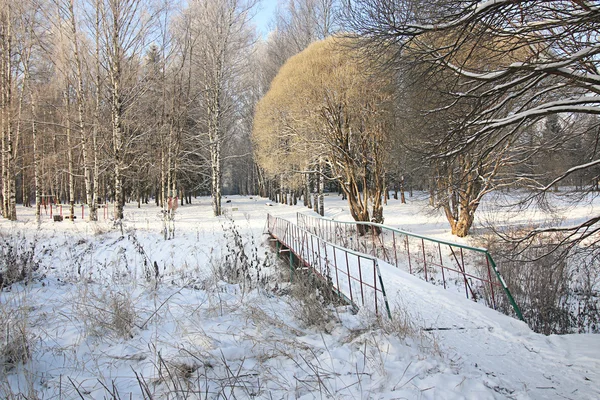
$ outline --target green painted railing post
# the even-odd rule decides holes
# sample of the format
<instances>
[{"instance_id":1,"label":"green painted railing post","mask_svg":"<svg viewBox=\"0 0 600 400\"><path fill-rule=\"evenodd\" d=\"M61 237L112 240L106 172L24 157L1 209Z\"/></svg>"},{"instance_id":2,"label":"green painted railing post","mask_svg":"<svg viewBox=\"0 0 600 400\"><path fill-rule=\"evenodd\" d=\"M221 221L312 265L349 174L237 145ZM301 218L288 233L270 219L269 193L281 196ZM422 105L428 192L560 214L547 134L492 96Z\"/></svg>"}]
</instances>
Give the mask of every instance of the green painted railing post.
<instances>
[{"instance_id":1,"label":"green painted railing post","mask_svg":"<svg viewBox=\"0 0 600 400\"><path fill-rule=\"evenodd\" d=\"M520 320L525 321L521 311L519 307L513 297L505 282L500 273L490 253L486 251L485 253L491 265L507 296L515 312Z\"/></svg>"},{"instance_id":2,"label":"green painted railing post","mask_svg":"<svg viewBox=\"0 0 600 400\"><path fill-rule=\"evenodd\" d=\"M290 269L290 282L293 282L294 261L294 255L291 250L290 253L289 261Z\"/></svg>"},{"instance_id":3,"label":"green painted railing post","mask_svg":"<svg viewBox=\"0 0 600 400\"><path fill-rule=\"evenodd\" d=\"M375 260L375 266L378 277L380 284L384 302L389 319L392 320L391 310L390 309L385 289L382 277L377 260Z\"/></svg>"}]
</instances>

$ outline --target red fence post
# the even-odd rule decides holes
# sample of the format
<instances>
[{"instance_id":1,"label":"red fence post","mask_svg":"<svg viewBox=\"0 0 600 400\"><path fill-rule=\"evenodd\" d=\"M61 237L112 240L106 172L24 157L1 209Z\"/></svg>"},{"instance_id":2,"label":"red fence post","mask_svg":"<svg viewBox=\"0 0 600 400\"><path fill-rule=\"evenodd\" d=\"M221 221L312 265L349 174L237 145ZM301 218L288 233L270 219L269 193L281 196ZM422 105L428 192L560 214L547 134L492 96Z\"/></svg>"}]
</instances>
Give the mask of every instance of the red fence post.
<instances>
[{"instance_id":1,"label":"red fence post","mask_svg":"<svg viewBox=\"0 0 600 400\"><path fill-rule=\"evenodd\" d=\"M393 237L393 244L395 260L395 265L398 269L398 262L397 253L396 244L395 235L395 231L392 231Z\"/></svg>"},{"instance_id":2,"label":"red fence post","mask_svg":"<svg viewBox=\"0 0 600 400\"><path fill-rule=\"evenodd\" d=\"M364 306L365 305L364 296L363 285L362 272L360 260L360 256L357 256L358 261L359 277L360 286L361 292L362 305Z\"/></svg>"},{"instance_id":3,"label":"red fence post","mask_svg":"<svg viewBox=\"0 0 600 400\"><path fill-rule=\"evenodd\" d=\"M378 310L377 293L377 278L376 265L376 261L377 260L373 259L373 268L374 286L374 290L375 304L375 308L376 314L378 314Z\"/></svg>"},{"instance_id":4,"label":"red fence post","mask_svg":"<svg viewBox=\"0 0 600 400\"><path fill-rule=\"evenodd\" d=\"M405 235L406 246L408 259L409 265L409 273L412 274L412 266L410 252L409 244L408 235Z\"/></svg>"},{"instance_id":5,"label":"red fence post","mask_svg":"<svg viewBox=\"0 0 600 400\"><path fill-rule=\"evenodd\" d=\"M320 248L321 239L318 236L317 239L317 252L319 263L319 268L322 275L323 275L323 271L321 255Z\"/></svg>"},{"instance_id":6,"label":"red fence post","mask_svg":"<svg viewBox=\"0 0 600 400\"><path fill-rule=\"evenodd\" d=\"M348 253L346 250L345 255L347 269L349 289L351 302L353 302L352 286L351 279L350 271L349 266Z\"/></svg>"},{"instance_id":7,"label":"red fence post","mask_svg":"<svg viewBox=\"0 0 600 400\"><path fill-rule=\"evenodd\" d=\"M444 289L446 289L445 275L444 272L443 260L441 250L441 245L438 241L438 246L440 259L440 263L442 274Z\"/></svg>"},{"instance_id":8,"label":"red fence post","mask_svg":"<svg viewBox=\"0 0 600 400\"><path fill-rule=\"evenodd\" d=\"M468 293L468 285L467 278L465 272L466 272L464 264L464 258L463 251L462 247L460 248L461 262L462 270L464 279L466 296L467 300L469 298Z\"/></svg>"},{"instance_id":9,"label":"red fence post","mask_svg":"<svg viewBox=\"0 0 600 400\"><path fill-rule=\"evenodd\" d=\"M339 292L341 293L341 291L339 283L339 276L338 269L336 252L336 248L334 246L332 249L333 251L334 265L336 273L336 284Z\"/></svg>"}]
</instances>

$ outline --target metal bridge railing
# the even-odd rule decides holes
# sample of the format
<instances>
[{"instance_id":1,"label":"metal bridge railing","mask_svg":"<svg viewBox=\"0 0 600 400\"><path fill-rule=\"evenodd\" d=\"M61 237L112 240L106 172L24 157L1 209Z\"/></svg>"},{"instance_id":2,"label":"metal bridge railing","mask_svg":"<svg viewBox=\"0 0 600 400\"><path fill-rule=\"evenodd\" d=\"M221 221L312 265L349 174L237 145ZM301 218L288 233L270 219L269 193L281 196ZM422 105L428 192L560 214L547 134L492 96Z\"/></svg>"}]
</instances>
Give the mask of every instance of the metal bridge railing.
<instances>
[{"instance_id":1,"label":"metal bridge railing","mask_svg":"<svg viewBox=\"0 0 600 400\"><path fill-rule=\"evenodd\" d=\"M483 302L489 307L509 313L511 309L518 318L523 320L522 314L500 273L488 249L474 247L428 237L370 222L349 222L339 221L297 213L297 222L299 227L330 243L362 253L367 254L400 268L429 282L442 286L446 289L452 287L456 288L463 287L467 298ZM504 292L504 296L498 295L498 291Z\"/></svg>"},{"instance_id":2,"label":"metal bridge railing","mask_svg":"<svg viewBox=\"0 0 600 400\"><path fill-rule=\"evenodd\" d=\"M331 286L336 293L354 306L373 307L376 313L380 313L380 309L383 305L387 314L391 319L390 310L386 295L383 281L379 268L379 260L375 257L345 248L329 242L289 221L267 214L267 231L281 246L279 253L290 252L290 266L292 267L296 260L301 264L307 267L321 279Z\"/></svg>"}]
</instances>

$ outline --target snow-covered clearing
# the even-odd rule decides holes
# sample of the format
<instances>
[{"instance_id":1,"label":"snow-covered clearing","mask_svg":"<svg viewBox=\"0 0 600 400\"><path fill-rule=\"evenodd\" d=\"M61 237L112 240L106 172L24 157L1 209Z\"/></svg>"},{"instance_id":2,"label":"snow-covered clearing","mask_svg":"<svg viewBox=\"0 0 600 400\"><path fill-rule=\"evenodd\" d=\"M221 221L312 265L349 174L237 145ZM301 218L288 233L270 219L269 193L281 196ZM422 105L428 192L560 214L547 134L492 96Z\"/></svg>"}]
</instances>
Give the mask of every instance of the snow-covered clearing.
<instances>
[{"instance_id":1,"label":"snow-covered clearing","mask_svg":"<svg viewBox=\"0 0 600 400\"><path fill-rule=\"evenodd\" d=\"M503 398L528 399L600 399L600 335L545 336L533 333L525 324L470 301L453 292L429 284L389 266L382 266L384 281L391 293L394 321L378 320L364 309L354 316L345 305L322 310L328 322L310 325L306 310L311 300L292 295L287 283L279 279L264 233L267 212L295 221L296 211L312 212L300 206L266 205L266 199L232 196L225 206L228 217L213 218L209 198L196 199L194 204L178 208L175 220L175 240L163 240L161 215L155 206L126 206L123 235L108 221L52 222L48 216L38 228L31 209L18 208L19 222L0 221L4 260L24 261L8 251L10 247L21 252L33 251L37 278L25 284L15 284L0 293L0 318L3 324L0 378L0 397L7 398L20 392L27 398L248 398L490 399ZM408 206L392 200L385 210L386 224L410 231L455 241L441 216L425 213L425 201L409 199ZM235 241L242 240L249 261L262 266L261 274L272 276L269 284L257 286L255 276L240 280L253 285L225 283L218 271L240 253ZM326 199L326 216L349 220L345 202L331 194ZM530 224L542 215L533 210L501 214L506 224ZM591 203L564 216L574 221L599 209L597 204ZM484 203L481 218L499 218Z\"/></svg>"}]
</instances>

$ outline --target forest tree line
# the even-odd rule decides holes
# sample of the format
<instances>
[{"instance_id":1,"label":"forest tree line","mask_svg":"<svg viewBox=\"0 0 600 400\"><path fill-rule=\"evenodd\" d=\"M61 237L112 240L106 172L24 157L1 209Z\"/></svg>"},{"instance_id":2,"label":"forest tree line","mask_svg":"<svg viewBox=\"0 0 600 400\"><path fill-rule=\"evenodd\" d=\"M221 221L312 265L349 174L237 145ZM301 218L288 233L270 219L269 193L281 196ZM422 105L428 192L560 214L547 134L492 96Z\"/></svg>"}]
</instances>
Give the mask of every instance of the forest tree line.
<instances>
[{"instance_id":1,"label":"forest tree line","mask_svg":"<svg viewBox=\"0 0 600 400\"><path fill-rule=\"evenodd\" d=\"M167 1L119 0L3 0L0 4L0 59L2 159L2 216L12 220L17 219L16 204L35 205L38 219L41 206L54 201L69 205L71 217L76 203L88 204L90 220L97 219L97 206L111 200L116 203L114 219L120 221L125 201L150 202L166 208L169 198L189 199L194 194L212 194L214 214L221 214L220 198L223 190L233 193L256 193L266 186L261 170L253 161L250 139L254 106L266 89L272 76L283 61L316 38L315 28L301 35L307 13L315 13L323 4L306 4L310 9L298 9L301 2L292 1L278 11L276 32L266 40L261 38L252 21L258 2L251 0L221 0L193 1L186 4Z\"/></svg>"},{"instance_id":2,"label":"forest tree line","mask_svg":"<svg viewBox=\"0 0 600 400\"><path fill-rule=\"evenodd\" d=\"M488 2L440 0L426 5L417 0L288 0L280 2L269 36L262 38L251 20L259 5L254 0L202 0L186 3L134 0L2 0L0 15L2 108L2 213L5 218L16 219L16 203L39 206L51 200L67 204L84 203L90 207L90 218L95 220L98 204L115 200L115 220L121 220L125 201L154 202L165 209L169 197L189 200L192 194L210 194L215 215L221 214L221 192L260 195L291 204L299 200L323 213L323 193L328 186L347 197L356 220L384 222L382 204L393 189L405 200L404 188L429 190L431 204L443 210L455 235L467 236L482 198L491 191L524 188L530 194L524 201L543 199L544 194L565 185L584 193L599 189L598 155L598 5L569 1L512 1ZM596 232L594 219L569 231L584 238Z\"/></svg>"}]
</instances>

